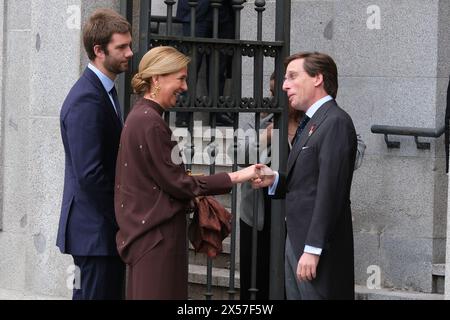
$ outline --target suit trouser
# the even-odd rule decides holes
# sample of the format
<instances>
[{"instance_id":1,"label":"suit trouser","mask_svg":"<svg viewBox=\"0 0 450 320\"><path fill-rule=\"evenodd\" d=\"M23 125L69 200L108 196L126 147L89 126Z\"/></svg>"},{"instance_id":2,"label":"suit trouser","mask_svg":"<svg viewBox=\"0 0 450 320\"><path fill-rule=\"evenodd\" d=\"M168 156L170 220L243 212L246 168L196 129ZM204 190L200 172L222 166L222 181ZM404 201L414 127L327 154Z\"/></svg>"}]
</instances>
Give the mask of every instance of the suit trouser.
<instances>
[{"instance_id":1,"label":"suit trouser","mask_svg":"<svg viewBox=\"0 0 450 320\"><path fill-rule=\"evenodd\" d=\"M80 288L74 288L73 293L73 300L120 300L124 298L125 270L125 265L122 261L119 256L73 256L75 265L80 269Z\"/></svg>"},{"instance_id":2,"label":"suit trouser","mask_svg":"<svg viewBox=\"0 0 450 320\"><path fill-rule=\"evenodd\" d=\"M325 300L310 281L299 281L296 275L298 263L297 259L292 248L289 237L288 235L286 239L285 258L285 278L286 296L287 300Z\"/></svg>"}]
</instances>

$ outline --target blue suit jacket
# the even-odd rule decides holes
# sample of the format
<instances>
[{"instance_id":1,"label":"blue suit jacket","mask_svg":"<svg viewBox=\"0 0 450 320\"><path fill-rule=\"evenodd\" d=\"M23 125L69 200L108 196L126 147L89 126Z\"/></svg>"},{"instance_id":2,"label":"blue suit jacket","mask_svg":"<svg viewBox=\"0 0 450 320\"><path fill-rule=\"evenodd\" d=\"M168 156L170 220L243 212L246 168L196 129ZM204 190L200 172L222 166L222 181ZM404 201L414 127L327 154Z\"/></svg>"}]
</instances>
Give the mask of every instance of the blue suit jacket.
<instances>
[{"instance_id":1,"label":"blue suit jacket","mask_svg":"<svg viewBox=\"0 0 450 320\"><path fill-rule=\"evenodd\" d=\"M107 93L99 79L90 69L86 68L83 74L70 91L63 104L60 115L61 134L65 151L65 170L64 189L57 240L57 245L63 253L81 256L92 256L117 255L115 238L118 227L115 219L114 206L114 194L115 168L122 126Z\"/></svg>"}]
</instances>

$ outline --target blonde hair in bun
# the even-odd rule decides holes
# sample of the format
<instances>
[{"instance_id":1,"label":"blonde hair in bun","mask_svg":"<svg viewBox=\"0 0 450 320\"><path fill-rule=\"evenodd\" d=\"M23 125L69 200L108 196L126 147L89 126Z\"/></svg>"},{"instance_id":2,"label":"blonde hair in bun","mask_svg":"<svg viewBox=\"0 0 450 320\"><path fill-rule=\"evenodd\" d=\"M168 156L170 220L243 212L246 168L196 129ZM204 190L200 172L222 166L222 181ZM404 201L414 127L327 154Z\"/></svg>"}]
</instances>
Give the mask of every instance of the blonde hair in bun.
<instances>
[{"instance_id":1,"label":"blonde hair in bun","mask_svg":"<svg viewBox=\"0 0 450 320\"><path fill-rule=\"evenodd\" d=\"M153 76L170 74L178 71L187 66L190 61L190 58L183 54L173 47L169 46L161 46L150 49L142 58L139 65L139 70L132 80L132 87L135 93L140 94L146 93L151 87L151 80Z\"/></svg>"}]
</instances>

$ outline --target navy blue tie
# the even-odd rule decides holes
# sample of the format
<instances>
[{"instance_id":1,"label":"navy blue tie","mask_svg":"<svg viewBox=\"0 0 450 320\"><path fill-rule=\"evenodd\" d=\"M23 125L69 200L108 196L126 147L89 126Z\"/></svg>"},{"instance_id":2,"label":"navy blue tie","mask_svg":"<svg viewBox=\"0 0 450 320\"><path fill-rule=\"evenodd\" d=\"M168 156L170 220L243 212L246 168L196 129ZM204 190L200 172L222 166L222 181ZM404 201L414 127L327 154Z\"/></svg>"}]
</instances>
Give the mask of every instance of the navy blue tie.
<instances>
[{"instance_id":1,"label":"navy blue tie","mask_svg":"<svg viewBox=\"0 0 450 320\"><path fill-rule=\"evenodd\" d=\"M310 117L309 117L305 114L301 121L300 122L297 129L296 134L292 143L293 146L299 140L300 136L301 133L306 126L308 122L310 119Z\"/></svg>"},{"instance_id":2,"label":"navy blue tie","mask_svg":"<svg viewBox=\"0 0 450 320\"><path fill-rule=\"evenodd\" d=\"M116 110L116 112L118 116L121 123L122 124L123 124L122 113L121 114L121 109L117 93L115 86L110 90L111 97L112 95L114 103Z\"/></svg>"}]
</instances>

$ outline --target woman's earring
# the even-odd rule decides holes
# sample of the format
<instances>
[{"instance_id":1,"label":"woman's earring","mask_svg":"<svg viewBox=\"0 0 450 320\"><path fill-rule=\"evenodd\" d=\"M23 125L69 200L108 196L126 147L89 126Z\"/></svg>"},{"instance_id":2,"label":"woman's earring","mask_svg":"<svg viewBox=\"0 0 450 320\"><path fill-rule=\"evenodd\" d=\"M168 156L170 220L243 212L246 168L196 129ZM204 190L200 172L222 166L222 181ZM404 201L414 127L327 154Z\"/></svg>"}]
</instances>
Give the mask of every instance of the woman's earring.
<instances>
[{"instance_id":1,"label":"woman's earring","mask_svg":"<svg viewBox=\"0 0 450 320\"><path fill-rule=\"evenodd\" d=\"M161 89L161 88L158 83L155 83L155 84L152 88L150 95L152 99L155 99L158 95Z\"/></svg>"}]
</instances>

